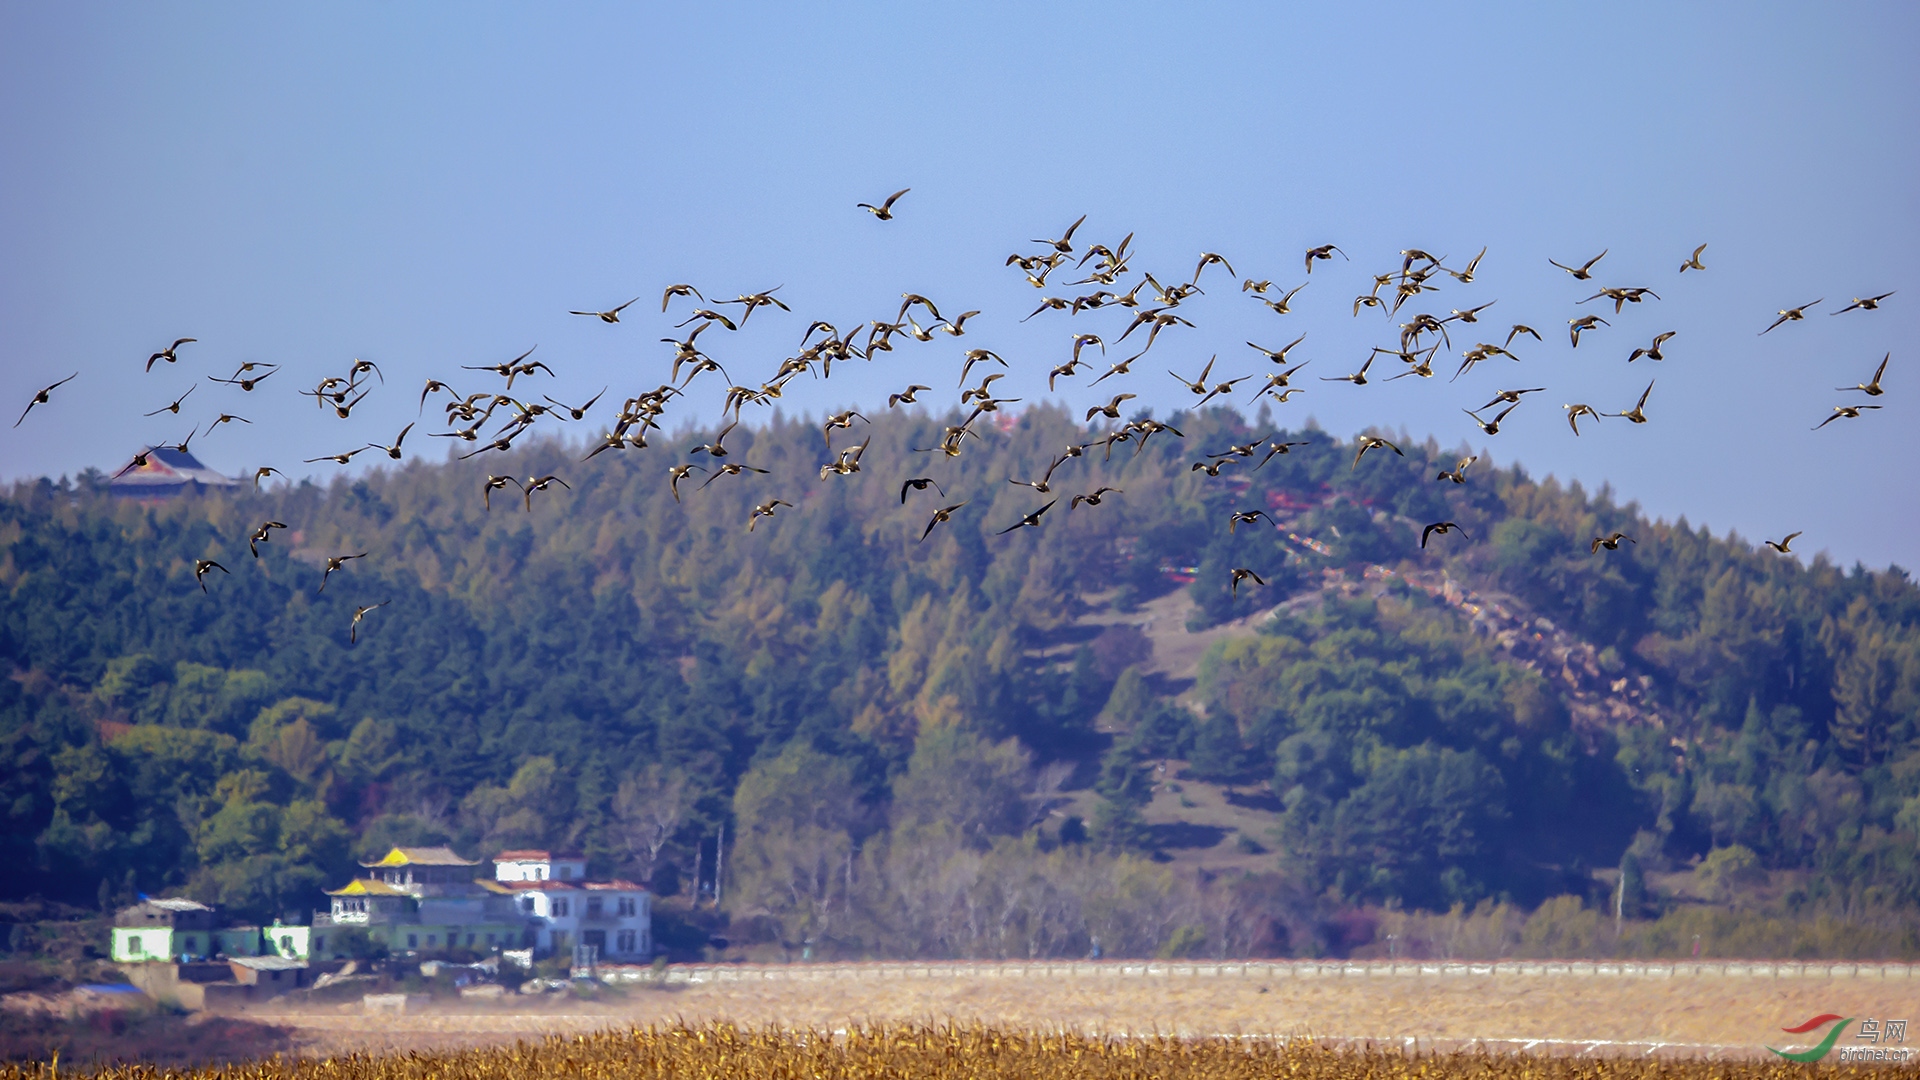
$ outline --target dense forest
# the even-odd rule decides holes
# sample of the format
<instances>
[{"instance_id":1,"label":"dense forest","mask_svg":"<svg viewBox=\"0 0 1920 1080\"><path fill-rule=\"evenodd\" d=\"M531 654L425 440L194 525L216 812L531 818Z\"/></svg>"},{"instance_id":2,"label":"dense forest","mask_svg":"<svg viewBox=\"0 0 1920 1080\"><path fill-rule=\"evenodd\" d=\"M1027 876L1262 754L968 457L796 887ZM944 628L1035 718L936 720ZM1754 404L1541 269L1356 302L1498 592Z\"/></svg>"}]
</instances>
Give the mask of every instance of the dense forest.
<instances>
[{"instance_id":1,"label":"dense forest","mask_svg":"<svg viewBox=\"0 0 1920 1080\"><path fill-rule=\"evenodd\" d=\"M950 956L1309 952L1340 947L1338 911L1443 911L1571 897L1649 917L1661 908L1647 875L1695 864L1716 875L1728 905L1763 892L1772 915L1905 920L1920 906L1920 593L1903 572L1804 562L1688 525L1645 521L1631 504L1482 463L1459 484L1434 479L1462 455L1403 442L1404 457L1222 409L1174 414L1142 445L1094 446L1056 470L1050 496L1022 485L1097 431L1043 406L986 429L957 456L925 452L957 418L891 411L824 446L818 423L781 416L728 437L735 459L772 471L667 482L670 450L713 435L685 429L648 450L583 458L586 447L548 439L473 463L411 462L356 479L139 502L111 496L102 475L18 485L0 503L0 845L11 868L0 892L105 907L138 892L192 894L257 918L300 916L366 858L396 843L451 843L471 855L546 844L585 850L595 871L646 880L667 897L711 889L718 854L735 937L840 955ZM1192 776L1266 788L1281 806L1264 873L1183 877L1160 861L1139 814L1170 759ZM1190 690L1141 676L1139 635L1080 621L1092 597L1125 611L1181 587L1192 592L1195 626L1276 610L1211 650ZM1599 713L1553 665L1533 662L1423 582L1467 587L1582 648L1621 705ZM1212 477L1191 463L1265 436L1305 442L1257 469L1246 459ZM490 469L567 481L530 497L481 490ZM871 437L858 474L821 474L840 448ZM1086 819L1058 812L1065 792L1098 793ZM251 555L247 536L265 519L289 525ZM794 504L748 527L753 507L777 497ZM1058 495L1039 527L1002 531ZM1618 530L1636 542L1595 552L1589 540ZM1103 485L1118 489L1093 506L1068 501ZM911 476L932 476L943 490L902 490ZM1421 546L1423 524L1460 523ZM198 558L229 569L195 582ZM368 552L323 575L327 556ZM925 533L936 508L964 507Z\"/></svg>"}]
</instances>

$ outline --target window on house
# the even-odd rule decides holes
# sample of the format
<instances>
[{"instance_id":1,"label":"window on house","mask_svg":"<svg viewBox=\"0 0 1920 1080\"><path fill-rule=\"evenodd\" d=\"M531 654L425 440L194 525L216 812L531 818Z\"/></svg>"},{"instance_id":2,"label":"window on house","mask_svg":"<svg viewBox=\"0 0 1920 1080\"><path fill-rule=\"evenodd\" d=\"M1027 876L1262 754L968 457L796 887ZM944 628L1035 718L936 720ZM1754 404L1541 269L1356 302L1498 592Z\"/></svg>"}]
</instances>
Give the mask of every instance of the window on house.
<instances>
[{"instance_id":1,"label":"window on house","mask_svg":"<svg viewBox=\"0 0 1920 1080\"><path fill-rule=\"evenodd\" d=\"M132 935L127 938L127 950L130 955L145 955L142 937L138 935Z\"/></svg>"},{"instance_id":2,"label":"window on house","mask_svg":"<svg viewBox=\"0 0 1920 1080\"><path fill-rule=\"evenodd\" d=\"M476 941L476 936L473 932L466 935L466 944L470 947L474 945Z\"/></svg>"},{"instance_id":3,"label":"window on house","mask_svg":"<svg viewBox=\"0 0 1920 1080\"><path fill-rule=\"evenodd\" d=\"M437 942L437 935L433 934L429 934L427 937L427 944L429 948L436 946Z\"/></svg>"},{"instance_id":4,"label":"window on house","mask_svg":"<svg viewBox=\"0 0 1920 1080\"><path fill-rule=\"evenodd\" d=\"M588 899L587 903L586 914L588 918L598 918L602 916L603 912L603 902L601 898L597 897L593 897Z\"/></svg>"},{"instance_id":5,"label":"window on house","mask_svg":"<svg viewBox=\"0 0 1920 1080\"><path fill-rule=\"evenodd\" d=\"M419 944L418 939L418 934L407 934L407 944L409 949L417 949Z\"/></svg>"},{"instance_id":6,"label":"window on house","mask_svg":"<svg viewBox=\"0 0 1920 1080\"><path fill-rule=\"evenodd\" d=\"M532 914L535 910L535 901L533 897L529 896L521 898L520 903L520 907L523 913L528 914Z\"/></svg>"},{"instance_id":7,"label":"window on house","mask_svg":"<svg viewBox=\"0 0 1920 1080\"><path fill-rule=\"evenodd\" d=\"M551 901L551 907L553 915L557 917L567 917L570 913L570 901L565 898L556 898Z\"/></svg>"},{"instance_id":8,"label":"window on house","mask_svg":"<svg viewBox=\"0 0 1920 1080\"><path fill-rule=\"evenodd\" d=\"M280 949L283 954L290 954L294 952L294 947L292 935L283 935L280 939Z\"/></svg>"},{"instance_id":9,"label":"window on house","mask_svg":"<svg viewBox=\"0 0 1920 1080\"><path fill-rule=\"evenodd\" d=\"M632 897L619 897L617 901L617 915L624 917L630 917L636 915L637 901Z\"/></svg>"},{"instance_id":10,"label":"window on house","mask_svg":"<svg viewBox=\"0 0 1920 1080\"><path fill-rule=\"evenodd\" d=\"M316 934L312 939L312 952L319 955L325 947L325 936Z\"/></svg>"},{"instance_id":11,"label":"window on house","mask_svg":"<svg viewBox=\"0 0 1920 1080\"><path fill-rule=\"evenodd\" d=\"M636 935L634 931L628 930L618 931L616 938L617 950L622 953L631 953L635 951L635 945Z\"/></svg>"}]
</instances>

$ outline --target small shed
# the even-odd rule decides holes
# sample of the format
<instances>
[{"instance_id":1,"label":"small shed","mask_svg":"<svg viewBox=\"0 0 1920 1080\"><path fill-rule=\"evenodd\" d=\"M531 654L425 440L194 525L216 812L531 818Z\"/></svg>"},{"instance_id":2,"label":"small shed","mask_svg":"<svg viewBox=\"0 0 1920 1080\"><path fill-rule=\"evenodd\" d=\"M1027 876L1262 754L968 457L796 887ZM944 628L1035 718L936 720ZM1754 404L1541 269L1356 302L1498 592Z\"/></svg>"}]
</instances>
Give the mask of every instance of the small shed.
<instances>
[{"instance_id":1,"label":"small shed","mask_svg":"<svg viewBox=\"0 0 1920 1080\"><path fill-rule=\"evenodd\" d=\"M251 996L271 996L304 987L310 982L308 964L304 961L279 956L263 955L228 958L228 964L236 983L254 988Z\"/></svg>"}]
</instances>

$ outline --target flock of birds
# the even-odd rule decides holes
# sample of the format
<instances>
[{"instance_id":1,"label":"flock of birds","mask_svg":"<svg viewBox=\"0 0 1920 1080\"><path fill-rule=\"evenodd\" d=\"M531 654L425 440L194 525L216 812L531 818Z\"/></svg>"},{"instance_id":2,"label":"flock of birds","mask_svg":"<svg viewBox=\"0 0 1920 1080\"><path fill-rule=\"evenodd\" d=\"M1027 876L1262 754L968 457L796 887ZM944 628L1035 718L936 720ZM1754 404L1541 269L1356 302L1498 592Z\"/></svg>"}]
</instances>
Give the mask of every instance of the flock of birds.
<instances>
[{"instance_id":1,"label":"flock of birds","mask_svg":"<svg viewBox=\"0 0 1920 1080\"><path fill-rule=\"evenodd\" d=\"M660 339L673 348L669 381L623 400L586 460L607 452L646 448L671 400L685 396L694 379L710 372L727 381L722 426L709 442L688 449L691 459L668 466L666 480L676 503L682 498L680 484L700 472L702 489L725 477L770 471L739 460L726 443L747 404L770 406L795 377L830 377L833 365L894 351L901 338L923 343L964 337L976 309L943 316L934 299L906 292L892 318L842 328L818 319L808 324L793 355L783 358L771 379L752 385L736 382L700 339L716 329L735 333L760 309L792 310L772 289L712 301L691 284L675 283L661 293L661 313L684 301L683 336ZM1046 296L1023 320L1115 308L1131 313L1118 334L1073 333L1068 357L1047 372L1048 386L1106 366L1088 385L1129 376L1164 333L1194 327L1180 306L1225 273L1244 295L1284 317L1306 282L1287 290L1266 279L1241 278L1225 255L1203 251L1186 282L1165 283L1147 271L1122 288L1132 269L1131 232L1114 245L1095 243L1075 248L1084 214L1055 237L1035 239L1035 249L1011 254L1005 260L1040 291L1065 267L1082 276L1068 285L1085 293ZM548 396L515 395L516 383L555 373L528 350L509 361L463 368L499 380L493 387L462 395L441 379L428 379L419 397L419 413L438 394L448 430L428 433L472 445L459 459L505 451L543 420L584 421L607 390L575 406ZM1459 329L1481 326L1492 301L1438 315L1417 310L1400 324L1396 347L1375 346L1355 371L1319 380L1367 386L1376 361L1388 356L1401 370L1379 381L1434 376L1437 355ZM1470 286L1486 248L1461 265L1411 247L1350 304L1354 318L1366 307L1394 317L1448 280ZM1303 335L1278 348L1246 342L1267 364L1254 373L1215 379L1216 356L1191 376L1168 370L1199 407L1255 382L1249 404L1270 396L1281 403L1304 391L1293 379L1311 361L1290 362L1290 353L1305 339ZM1039 479L1007 479L1050 499L996 532L1038 528L1064 495L1054 474L1097 448L1108 461L1116 445L1131 443L1136 456L1155 435L1186 436L1169 424L1144 416L1121 423L1087 442L1066 445ZM934 445L913 451L956 459L982 419L1021 399L998 397L993 386L1012 366L991 348L970 348L962 353L959 405L971 408L963 422L947 425ZM355 358L343 375L330 375L299 392L344 421L385 378L376 363ZM1305 442L1281 440L1276 434L1200 456L1189 470L1216 478L1229 468L1256 470ZM821 480L858 473L872 437L834 451L834 434L870 420L853 408L827 415L821 427L830 459L819 468ZM1463 410L1484 434L1496 435L1507 417L1545 387L1502 389L1478 409ZM535 494L571 486L559 476L489 475L482 485L483 506L490 512L492 495L512 486L530 513ZM1479 341L1461 353L1453 380L1490 358L1521 359L1509 350L1521 338L1545 339L1531 326L1515 322L1498 343ZM918 538L923 541L972 501L946 502L944 488L934 475L912 475L899 487L900 504L931 487L940 498ZM1631 408L1605 413L1586 403L1564 404L1565 419L1577 437L1581 419L1619 418L1645 425L1652 379ZM1628 305L1662 299L1652 287L1598 285L1580 304L1612 302L1616 316ZM373 442L304 460L344 465L373 450L401 461L411 422L388 443ZM248 361L227 376L208 379L249 394L279 370L276 364ZM1601 313L1584 313L1566 320L1571 346L1609 323ZM1386 438L1361 434L1350 468L1356 470L1371 451L1405 452ZM1548 261L1580 282L1594 281L1607 250L1579 264ZM754 505L745 524L749 531L794 503L775 497ZM1350 258L1338 246L1324 243L1303 252L1309 282L1316 262ZM1122 405L1138 395L1120 391L1084 415L1120 421ZM1120 490L1104 486L1070 495L1069 510L1097 506ZM1627 360L1663 360L1670 330L1633 349ZM912 189L900 189L878 204L856 204L882 223L895 219L895 204ZM179 350L198 339L183 336L147 358L144 369L180 361ZM568 313L616 326L637 297L607 310L575 310ZM1890 352L1866 382L1838 390L1878 399ZM1805 319L1818 300L1780 311L1760 335ZM365 551L325 557L320 589L350 562L370 555ZM1857 419L1880 404L1839 404L1814 430L1841 419ZM934 388L916 383L888 396L888 409L913 404ZM14 427L77 376L77 372L35 393ZM1433 537L1467 533L1456 521L1427 523L1420 536L1423 550ZM248 534L253 557L285 523L268 520ZM1876 311L1893 292L1856 299L1833 314ZM1592 538L1591 554L1638 542L1623 532ZM210 572L232 573L215 559L198 559L192 573L204 592ZM1438 474L1436 481L1464 485L1475 455ZM1254 569L1231 568L1229 588L1267 583ZM356 606L348 631L352 644L365 617L390 601ZM1275 525L1264 509L1234 511L1228 529L1263 519ZM1680 264L1678 273L1705 272L1703 243ZM146 415L180 415L194 388ZM221 410L205 429L251 420ZM1119 345L1138 334L1138 351L1115 361ZM201 428L197 423L185 439L167 446L184 454ZM253 485L282 472L265 465L253 474ZM1800 532L1766 544L1783 554ZM146 466L151 449L136 456L123 472ZM977 385L969 385L973 370L989 366Z\"/></svg>"}]
</instances>

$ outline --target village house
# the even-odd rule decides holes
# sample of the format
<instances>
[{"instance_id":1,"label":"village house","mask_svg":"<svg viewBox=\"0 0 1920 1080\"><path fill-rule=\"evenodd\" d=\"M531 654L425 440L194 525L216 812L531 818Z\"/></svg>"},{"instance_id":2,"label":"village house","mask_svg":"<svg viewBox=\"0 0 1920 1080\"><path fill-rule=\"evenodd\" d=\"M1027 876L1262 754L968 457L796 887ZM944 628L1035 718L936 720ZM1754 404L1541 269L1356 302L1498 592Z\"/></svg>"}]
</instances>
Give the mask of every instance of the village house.
<instances>
[{"instance_id":1,"label":"village house","mask_svg":"<svg viewBox=\"0 0 1920 1080\"><path fill-rule=\"evenodd\" d=\"M586 949L593 962L631 963L648 958L652 954L650 894L643 885L621 880L587 881L585 857L576 853L555 853L544 850L511 850L496 855L494 881L488 884L494 892L511 898L519 914L529 921L529 942L537 955L562 955Z\"/></svg>"},{"instance_id":2,"label":"village house","mask_svg":"<svg viewBox=\"0 0 1920 1080\"><path fill-rule=\"evenodd\" d=\"M368 875L329 892L330 911L315 912L306 955L345 957L347 947L341 929L358 929L393 953L435 953L467 948L478 952L522 947L528 926L509 897L498 894L474 876L478 861L464 860L447 847L395 848L379 860L362 864Z\"/></svg>"}]
</instances>

